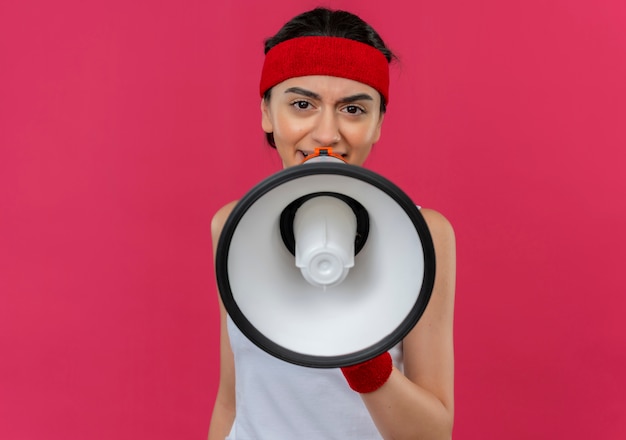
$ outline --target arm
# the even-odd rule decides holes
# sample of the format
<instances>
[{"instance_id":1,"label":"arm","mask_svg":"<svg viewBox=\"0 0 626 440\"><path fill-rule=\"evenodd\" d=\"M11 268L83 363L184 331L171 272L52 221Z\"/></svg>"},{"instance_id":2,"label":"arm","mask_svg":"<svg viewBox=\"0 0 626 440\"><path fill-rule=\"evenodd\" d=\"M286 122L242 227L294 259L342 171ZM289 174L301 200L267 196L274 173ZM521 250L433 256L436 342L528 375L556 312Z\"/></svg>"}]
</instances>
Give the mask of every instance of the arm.
<instances>
[{"instance_id":1,"label":"arm","mask_svg":"<svg viewBox=\"0 0 626 440\"><path fill-rule=\"evenodd\" d=\"M224 440L229 433L233 423L235 415L235 378L234 361L226 326L226 312L221 300L218 295L220 314L220 372L218 389L212 415L209 429L208 440ZM232 203L219 210L213 218L211 226L213 246L213 254L215 255L218 240L225 222L235 203Z\"/></svg>"},{"instance_id":2,"label":"arm","mask_svg":"<svg viewBox=\"0 0 626 440\"><path fill-rule=\"evenodd\" d=\"M423 209L422 213L427 222L433 239L437 261L435 283L430 301L420 321L403 341L404 353L404 374L394 368L387 382L377 390L370 393L361 394L363 400L370 413L375 424L385 439L451 439L454 411L454 367L453 344L453 318L456 264L454 231L448 221L441 215L434 211Z\"/></svg>"}]
</instances>

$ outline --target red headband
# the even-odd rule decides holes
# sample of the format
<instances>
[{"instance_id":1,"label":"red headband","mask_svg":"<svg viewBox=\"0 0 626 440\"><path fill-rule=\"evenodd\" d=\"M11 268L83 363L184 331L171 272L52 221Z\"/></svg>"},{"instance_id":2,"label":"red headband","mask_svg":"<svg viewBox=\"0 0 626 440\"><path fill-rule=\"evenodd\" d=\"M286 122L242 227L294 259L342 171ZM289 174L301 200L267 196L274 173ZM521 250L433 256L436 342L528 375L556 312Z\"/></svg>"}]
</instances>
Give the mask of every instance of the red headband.
<instances>
[{"instance_id":1,"label":"red headband","mask_svg":"<svg viewBox=\"0 0 626 440\"><path fill-rule=\"evenodd\" d=\"M313 75L335 76L354 80L369 85L381 93L386 104L388 100L389 78L389 63L382 52L370 45L346 38L319 36L308 36L287 40L278 44L268 51L266 55L261 77L260 88L261 97L270 88L289 78Z\"/></svg>"}]
</instances>

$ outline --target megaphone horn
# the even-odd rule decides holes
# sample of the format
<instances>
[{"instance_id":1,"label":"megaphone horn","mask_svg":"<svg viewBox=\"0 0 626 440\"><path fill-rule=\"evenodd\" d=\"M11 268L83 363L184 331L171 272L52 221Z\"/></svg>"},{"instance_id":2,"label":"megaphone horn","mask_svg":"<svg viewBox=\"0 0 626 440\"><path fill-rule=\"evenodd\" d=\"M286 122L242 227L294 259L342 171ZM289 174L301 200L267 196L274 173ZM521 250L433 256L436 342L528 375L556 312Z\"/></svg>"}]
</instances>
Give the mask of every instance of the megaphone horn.
<instances>
[{"instance_id":1,"label":"megaphone horn","mask_svg":"<svg viewBox=\"0 0 626 440\"><path fill-rule=\"evenodd\" d=\"M224 306L234 323L254 344L274 356L297 365L320 368L334 368L360 363L386 351L399 342L416 324L428 304L434 283L435 263L433 243L425 221L416 206L404 192L391 182L373 171L348 164L325 148L299 166L285 169L265 179L249 191L234 208L226 222L218 243L216 257L216 278Z\"/></svg>"}]
</instances>

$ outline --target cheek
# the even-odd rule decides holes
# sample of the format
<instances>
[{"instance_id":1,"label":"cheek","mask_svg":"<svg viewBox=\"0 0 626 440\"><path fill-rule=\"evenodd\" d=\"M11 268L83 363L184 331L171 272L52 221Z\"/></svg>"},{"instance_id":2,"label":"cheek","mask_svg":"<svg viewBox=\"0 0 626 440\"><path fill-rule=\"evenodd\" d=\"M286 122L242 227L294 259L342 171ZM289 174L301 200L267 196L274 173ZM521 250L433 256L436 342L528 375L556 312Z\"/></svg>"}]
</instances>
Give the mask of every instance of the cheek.
<instances>
[{"instance_id":1,"label":"cheek","mask_svg":"<svg viewBox=\"0 0 626 440\"><path fill-rule=\"evenodd\" d=\"M274 136L289 141L289 140L294 141L305 135L307 131L307 125L300 120L288 117L289 116L278 116L274 122Z\"/></svg>"},{"instance_id":2,"label":"cheek","mask_svg":"<svg viewBox=\"0 0 626 440\"><path fill-rule=\"evenodd\" d=\"M375 125L361 126L356 125L345 132L346 139L353 145L351 146L356 147L362 148L368 151L371 146L376 140L378 131Z\"/></svg>"}]
</instances>

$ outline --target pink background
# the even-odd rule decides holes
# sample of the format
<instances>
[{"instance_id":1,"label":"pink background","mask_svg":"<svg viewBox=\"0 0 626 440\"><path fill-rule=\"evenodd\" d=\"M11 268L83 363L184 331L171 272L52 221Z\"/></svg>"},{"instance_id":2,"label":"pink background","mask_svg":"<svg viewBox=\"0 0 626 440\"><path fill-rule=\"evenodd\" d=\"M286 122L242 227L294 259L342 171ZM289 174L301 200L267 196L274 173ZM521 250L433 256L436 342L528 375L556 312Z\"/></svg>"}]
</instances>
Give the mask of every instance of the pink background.
<instances>
[{"instance_id":1,"label":"pink background","mask_svg":"<svg viewBox=\"0 0 626 440\"><path fill-rule=\"evenodd\" d=\"M319 3L311 1L236 2L182 1L60 1L3 1L0 7L0 439L200 439L206 436L217 380L217 313L209 227L212 212L279 168L279 162L261 135L257 87L263 40L294 14ZM367 165L399 184L419 204L440 210L456 225L459 264L456 321L457 385L456 439L626 438L626 325L625 312L626 210L626 4L621 0L437 1L345 1L325 1L326 5L356 11L377 28L401 59L392 74L391 101L381 140Z\"/></svg>"}]
</instances>

